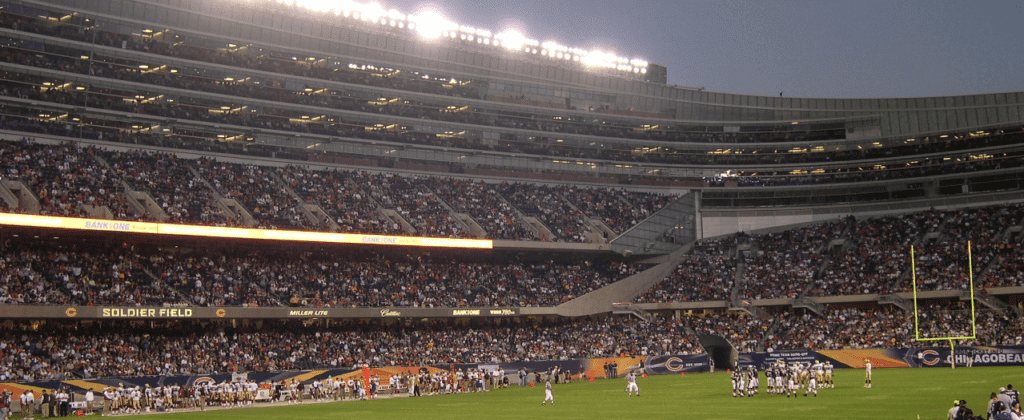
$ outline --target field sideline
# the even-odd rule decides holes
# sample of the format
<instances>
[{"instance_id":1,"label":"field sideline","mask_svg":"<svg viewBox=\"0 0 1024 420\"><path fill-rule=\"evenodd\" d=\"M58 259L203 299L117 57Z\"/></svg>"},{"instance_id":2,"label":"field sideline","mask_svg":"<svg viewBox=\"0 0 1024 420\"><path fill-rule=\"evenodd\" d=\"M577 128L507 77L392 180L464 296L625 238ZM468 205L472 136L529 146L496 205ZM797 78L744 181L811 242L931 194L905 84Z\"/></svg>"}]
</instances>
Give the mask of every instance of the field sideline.
<instances>
[{"instance_id":1,"label":"field sideline","mask_svg":"<svg viewBox=\"0 0 1024 420\"><path fill-rule=\"evenodd\" d=\"M832 418L873 420L884 419L944 419L954 399L966 399L976 414L984 414L989 393L1012 383L1018 388L1024 387L1024 376L1020 367L981 367L959 369L929 368L875 369L872 389L863 388L863 371L855 369L837 370L836 375L837 388L820 390L818 397L787 398L783 396L761 394L752 398L732 398L728 373L653 376L638 380L642 397L627 397L624 379L554 385L555 406L541 406L543 387L523 388L516 387L479 394L465 394L295 405L164 414L163 419L276 419L287 418L309 420L350 418L355 419L513 419L536 418L580 419L654 419L779 420Z\"/></svg>"}]
</instances>

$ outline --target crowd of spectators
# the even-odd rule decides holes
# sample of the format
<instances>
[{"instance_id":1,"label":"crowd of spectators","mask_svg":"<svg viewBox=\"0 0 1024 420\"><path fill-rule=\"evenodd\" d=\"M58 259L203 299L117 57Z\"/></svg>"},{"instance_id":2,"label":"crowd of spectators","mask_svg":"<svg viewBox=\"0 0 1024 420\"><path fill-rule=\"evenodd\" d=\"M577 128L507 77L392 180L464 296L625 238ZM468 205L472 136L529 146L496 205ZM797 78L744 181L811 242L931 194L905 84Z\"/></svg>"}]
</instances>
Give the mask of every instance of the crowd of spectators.
<instances>
[{"instance_id":1,"label":"crowd of spectators","mask_svg":"<svg viewBox=\"0 0 1024 420\"><path fill-rule=\"evenodd\" d=\"M916 277L918 282L918 290L967 290L973 276L986 272L996 253L1006 254L1008 242L999 237L1011 226L1017 226L1021 224L1024 208L1019 204L968 209L944 213L936 240L923 243L920 249L915 248ZM1005 286L1014 286L1020 283L994 283L991 276L978 283ZM904 282L903 289L911 288L910 279ZM970 268L974 268L974 273L969 273Z\"/></svg>"},{"instance_id":2,"label":"crowd of spectators","mask_svg":"<svg viewBox=\"0 0 1024 420\"><path fill-rule=\"evenodd\" d=\"M820 317L806 310L794 310L792 311L780 311L772 313L772 326L769 332L764 337L763 342L764 350L770 352L782 349L818 349L820 344L831 334L832 326L829 319Z\"/></svg>"},{"instance_id":3,"label":"crowd of spectators","mask_svg":"<svg viewBox=\"0 0 1024 420\"><path fill-rule=\"evenodd\" d=\"M814 296L903 292L913 290L909 247L914 246L917 287L919 291L940 290L966 290L969 281L968 268L973 265L976 287L1005 287L1020 284L1014 281L1016 274L1006 268L1016 265L1014 256L1020 246L1020 238L1012 234L1011 228L1019 228L1022 221L1022 207L1019 202L985 207L940 211L934 210L859 220L849 229L842 246L833 250L822 273L810 294ZM971 242L973 261L968 261L967 242Z\"/></svg>"},{"instance_id":4,"label":"crowd of spectators","mask_svg":"<svg viewBox=\"0 0 1024 420\"><path fill-rule=\"evenodd\" d=\"M639 223L667 204L667 197L660 194L627 191L620 189L568 187L562 190L562 196L586 215L593 216L602 221L612 232L619 234Z\"/></svg>"},{"instance_id":5,"label":"crowd of spectators","mask_svg":"<svg viewBox=\"0 0 1024 420\"><path fill-rule=\"evenodd\" d=\"M847 304L843 306L826 306L824 317L805 310L781 311L774 314L773 333L766 336L764 344L766 349L792 349L903 348L927 346L926 342L917 341L915 327L923 339L975 336L972 326L970 301L943 299L932 299L918 301L916 326L913 311L906 311L894 306L880 306L876 304ZM975 306L977 328L976 339L956 339L957 346L1019 346L1024 344L1024 328L1020 322L1021 316L1012 310L997 310Z\"/></svg>"},{"instance_id":6,"label":"crowd of spectators","mask_svg":"<svg viewBox=\"0 0 1024 420\"><path fill-rule=\"evenodd\" d=\"M910 246L914 243L919 291L948 290L966 290L968 283L967 241L971 240L975 285L983 294L991 287L1020 286L1021 244L1022 203L1011 203L984 207L941 211L933 210L858 220L852 217L777 232L747 236L742 234L720 239L697 241L671 275L633 300L642 303L730 300L734 289L740 301L767 299L891 293L912 291L910 267ZM743 281L738 283L733 280L741 266L736 256L744 253L736 248L738 241L749 245L750 253L742 264Z\"/></svg>"},{"instance_id":7,"label":"crowd of spectators","mask_svg":"<svg viewBox=\"0 0 1024 420\"><path fill-rule=\"evenodd\" d=\"M461 237L469 237L470 233L461 223L454 218L449 210L427 186L425 182L419 182L416 177L402 176L394 174L383 174L374 177L376 182L371 182L365 185L370 195L385 207L396 211L407 221L420 236Z\"/></svg>"},{"instance_id":8,"label":"crowd of spectators","mask_svg":"<svg viewBox=\"0 0 1024 420\"><path fill-rule=\"evenodd\" d=\"M783 349L812 349L816 350L854 348L890 348L915 345L907 339L913 335L913 319L899 308L871 304L869 305L838 307L834 308L826 307L824 317L806 310L782 311L773 314L774 322L772 333L766 336L764 345L769 351Z\"/></svg>"},{"instance_id":9,"label":"crowd of spectators","mask_svg":"<svg viewBox=\"0 0 1024 420\"><path fill-rule=\"evenodd\" d=\"M508 240L533 240L538 237L528 226L514 205L498 191L499 186L478 181L459 179L451 179L434 178L431 188L437 194L458 213L470 215L475 222L493 239Z\"/></svg>"},{"instance_id":10,"label":"crowd of spectators","mask_svg":"<svg viewBox=\"0 0 1024 420\"><path fill-rule=\"evenodd\" d=\"M134 190L148 193L156 202L166 216L165 222L174 223L213 225L238 225L235 221L227 216L217 205L217 198L193 172L189 170L189 165L183 162L175 154L142 151L124 152L107 152L101 154L114 170L116 174L131 185Z\"/></svg>"},{"instance_id":11,"label":"crowd of spectators","mask_svg":"<svg viewBox=\"0 0 1024 420\"><path fill-rule=\"evenodd\" d=\"M497 187L499 192L517 206L525 216L536 218L548 228L549 232L543 232L539 235L541 240L552 241L577 242L587 242L586 234L590 230L586 216L580 210L563 199L559 188L550 186L540 185L535 189L531 190L522 189L512 184L502 184Z\"/></svg>"},{"instance_id":12,"label":"crowd of spectators","mask_svg":"<svg viewBox=\"0 0 1024 420\"><path fill-rule=\"evenodd\" d=\"M810 294L816 296L844 294L862 294L891 292L904 274L906 265L909 260L909 246L924 234L919 223L922 219L934 221L936 214L932 212L924 212L857 220L850 230L842 247L835 250Z\"/></svg>"},{"instance_id":13,"label":"crowd of spectators","mask_svg":"<svg viewBox=\"0 0 1024 420\"><path fill-rule=\"evenodd\" d=\"M755 317L745 312L737 311L722 312L714 313L686 314L682 319L685 324L689 325L698 334L714 335L724 338L740 352L747 352L764 351L761 342L771 326L771 319Z\"/></svg>"},{"instance_id":14,"label":"crowd of spectators","mask_svg":"<svg viewBox=\"0 0 1024 420\"><path fill-rule=\"evenodd\" d=\"M181 252L179 248L133 245L126 243L109 244L95 241L55 243L58 239L39 243L14 242L7 245L0 270L0 301L15 304L63 304L137 306L244 306L248 307L287 306L312 307L509 307L557 305L637 273L647 266L621 261L570 261L515 259L508 261L478 261L447 254L427 255L336 249L290 251L280 248L238 248L231 245L190 248L190 252Z\"/></svg>"},{"instance_id":15,"label":"crowd of spectators","mask_svg":"<svg viewBox=\"0 0 1024 420\"><path fill-rule=\"evenodd\" d=\"M596 263L564 263L553 261L464 262L453 264L450 256L389 255L373 253L316 252L293 254L276 252L246 253L237 256L227 252L209 251L200 256L164 256L154 269L166 281L192 296L194 303L205 306L232 305L261 306L288 305L312 307L383 307L550 306L562 303L636 273L642 267L620 262Z\"/></svg>"},{"instance_id":16,"label":"crowd of spectators","mask_svg":"<svg viewBox=\"0 0 1024 420\"><path fill-rule=\"evenodd\" d=\"M988 268L983 271L979 279L977 279L976 285L983 288L998 287L1010 287L1024 284L1024 247L1019 240L1011 243L1001 243L991 249L994 261Z\"/></svg>"},{"instance_id":17,"label":"crowd of spectators","mask_svg":"<svg viewBox=\"0 0 1024 420\"><path fill-rule=\"evenodd\" d=\"M14 305L21 304L66 304L71 301L68 294L62 292L58 289L44 276L44 272L51 266L50 262L41 260L40 255L34 252L21 252L14 250L5 250L0 261L0 304Z\"/></svg>"},{"instance_id":18,"label":"crowd of spectators","mask_svg":"<svg viewBox=\"0 0 1024 420\"><path fill-rule=\"evenodd\" d=\"M800 297L805 289L811 297L910 291L909 246L915 243L918 290L964 290L967 282L966 240L971 240L977 286L987 288L1017 285L1021 235L1014 234L1021 224L1022 205L1016 203L982 208L922 212L860 220L851 218L774 233L743 237L753 252L746 259L738 291L740 300ZM274 171L261 167L199 160L194 170L205 174L228 195L251 205L256 215L288 214L281 223L310 220L296 210L301 203L285 191L291 187L307 198L350 196L369 199L367 207L382 203L400 208L418 205L386 198L401 195L410 197L459 198L443 185L473 185L465 201L483 201L489 191L501 191L502 203L518 202L524 216L534 216L550 227L560 218L574 221L551 233L577 232L577 236L552 238L580 240L582 229L589 229L575 202L588 202L593 196L565 187L535 187L524 184L455 183L436 178L414 178L397 189L392 186L398 176L358 172L314 171L287 168ZM361 295L315 293L319 285L311 276L303 292L290 296L281 291L273 298L264 298L237 279L213 282L193 299L205 305L272 305L297 299L322 305L527 306L556 304L628 276L611 267L599 268L606 274L594 275L573 265L538 268L515 262L506 267L465 265L460 273L429 261L406 263L431 274L422 278L402 280L409 291ZM122 174L160 195L159 188L181 188L180 197L202 197L204 185L191 170L171 163L193 164L167 155L100 153L95 149L80 149L67 145L42 145L29 142L0 142L6 176L36 187L51 177L59 179L38 192L45 214L85 215L84 204L98 205L122 194L108 194ZM685 302L729 299L737 285L733 279L738 268L734 238L696 243L687 258L670 277L639 298L637 302ZM366 273L359 286L369 290L390 288L397 281L371 264L367 267L346 267L341 269ZM178 269L183 278L164 279L187 295L197 293L194 279L210 273ZM102 302L104 296L127 297L111 283L91 291L87 301ZM360 226L390 226L385 219L373 219L375 213L347 213ZM461 279L459 296L447 294L452 286L429 279ZM201 207L172 215L199 214L192 222L212 222ZM194 266L222 270L221 263L207 256ZM308 265L326 261L325 273L333 258L294 257ZM89 288L60 282L75 299ZM179 209L191 200L159 201L167 209ZM273 207L258 200L269 196L291 204ZM255 264L243 258L225 265L238 268ZM320 204L325 209L344 208L351 200L345 197L342 204ZM523 226L518 210L503 216ZM361 190L366 184L376 184L372 191L390 191L385 195ZM270 279L259 287L271 293L275 287ZM146 304L140 294L131 304ZM281 266L295 265L297 261L278 261ZM100 260L109 256L94 255L82 258ZM454 213L468 204L451 207ZM166 183L169 176L182 182ZM56 205L74 201L74 207ZM346 214L334 212L341 222Z\"/></svg>"},{"instance_id":19,"label":"crowd of spectators","mask_svg":"<svg viewBox=\"0 0 1024 420\"><path fill-rule=\"evenodd\" d=\"M828 222L782 231L750 236L751 254L745 261L739 296L743 299L795 298L802 295L814 282L825 259L824 249L832 239L840 238L846 229L846 219L838 221Z\"/></svg>"},{"instance_id":20,"label":"crowd of spectators","mask_svg":"<svg viewBox=\"0 0 1024 420\"><path fill-rule=\"evenodd\" d=\"M704 352L695 337L686 333L677 321L661 319L648 322L630 318L572 319L553 321L508 320L465 325L440 322L410 326L390 325L361 321L339 321L328 327L302 324L296 321L264 321L233 327L221 324L210 328L184 323L150 329L117 324L87 326L74 323L54 323L31 330L11 331L0 339L0 354L7 380L32 381L84 378L207 374L225 372L272 371L323 368L442 365L453 363L493 363L668 354L691 354Z\"/></svg>"},{"instance_id":21,"label":"crowd of spectators","mask_svg":"<svg viewBox=\"0 0 1024 420\"><path fill-rule=\"evenodd\" d=\"M60 246L36 246L13 241L5 246L0 274L5 284L0 300L13 304L61 304L139 306L158 306L181 305L187 302L166 283L146 273L148 261L128 244L80 243L74 242Z\"/></svg>"},{"instance_id":22,"label":"crowd of spectators","mask_svg":"<svg viewBox=\"0 0 1024 420\"><path fill-rule=\"evenodd\" d=\"M209 159L184 159L171 154L141 151L119 152L77 147L73 144L49 145L25 141L18 142L0 141L0 161L5 165L4 178L21 180L39 194L44 214L86 216L85 204L108 207L116 220L153 220L159 216L138 212L125 201L131 199L119 185L123 180L134 190L148 193L167 217L166 221L174 223L239 226L245 221L225 212L219 198L233 199L247 209L259 227L386 234L414 234L420 236L464 237L479 236L498 239L586 242L594 240L587 235L598 230L593 220L619 233L666 205L674 196L606 188L589 188L513 183L489 184L479 181L358 171L316 170L295 166L275 168L226 162ZM553 235L538 235L523 216L535 216ZM475 235L456 214L467 214L484 230ZM322 220L305 205L318 205L332 220ZM393 210L398 219L390 219L384 210ZM407 222L410 230L404 230L399 221Z\"/></svg>"},{"instance_id":23,"label":"crowd of spectators","mask_svg":"<svg viewBox=\"0 0 1024 420\"><path fill-rule=\"evenodd\" d=\"M638 303L679 302L729 300L735 283L736 261L736 242L746 239L745 235L740 234L718 239L696 242L688 253L688 258L675 268L668 278L660 282L648 291L633 300Z\"/></svg>"},{"instance_id":24,"label":"crowd of spectators","mask_svg":"<svg viewBox=\"0 0 1024 420\"><path fill-rule=\"evenodd\" d=\"M2 141L0 145L0 164L3 168L2 178L20 180L35 193L40 205L39 213L45 215L82 217L90 215L86 206L106 206L115 217L130 218L137 217L132 209L122 200L116 199L121 189L118 184L116 175L107 167L102 165L93 158L98 149L90 148L79 148L73 144L45 145L25 141L17 142Z\"/></svg>"},{"instance_id":25,"label":"crowd of spectators","mask_svg":"<svg viewBox=\"0 0 1024 420\"><path fill-rule=\"evenodd\" d=\"M686 313L678 319L655 317L649 321L628 317L533 320L524 318L451 322L437 320L409 323L384 323L362 320L338 320L328 324L281 320L248 321L236 324L216 323L203 327L187 321L146 327L115 322L86 325L69 321L54 321L31 328L19 324L0 335L0 354L7 380L34 381L101 377L210 374L214 373L336 368L437 365L456 363L496 363L614 357L705 353L696 335L711 334L726 338L741 352L813 349L888 348L925 347L914 339L912 315L895 308L868 306L833 309L824 318L801 310L783 311L761 319L738 313ZM987 310L978 315L978 340L962 341L958 345L1021 345L1021 316L1012 313ZM922 333L951 334L963 332L941 323L964 318L963 305L932 301L921 308L928 313Z\"/></svg>"},{"instance_id":26,"label":"crowd of spectators","mask_svg":"<svg viewBox=\"0 0 1024 420\"><path fill-rule=\"evenodd\" d=\"M363 188L376 181L373 175L367 172L330 170L316 171L297 166L289 166L281 170L281 176L288 185L308 203L318 203L336 225L341 232L356 233L401 234L403 231L397 222L389 219L380 211L382 205L374 200ZM330 224L326 222L320 224Z\"/></svg>"},{"instance_id":27,"label":"crowd of spectators","mask_svg":"<svg viewBox=\"0 0 1024 420\"><path fill-rule=\"evenodd\" d=\"M315 230L316 225L307 214L301 204L279 177L270 168L256 165L221 162L212 159L201 158L194 161L199 173L225 198L233 199L244 205L249 212L257 221L257 227L266 228L281 228L305 230Z\"/></svg>"}]
</instances>

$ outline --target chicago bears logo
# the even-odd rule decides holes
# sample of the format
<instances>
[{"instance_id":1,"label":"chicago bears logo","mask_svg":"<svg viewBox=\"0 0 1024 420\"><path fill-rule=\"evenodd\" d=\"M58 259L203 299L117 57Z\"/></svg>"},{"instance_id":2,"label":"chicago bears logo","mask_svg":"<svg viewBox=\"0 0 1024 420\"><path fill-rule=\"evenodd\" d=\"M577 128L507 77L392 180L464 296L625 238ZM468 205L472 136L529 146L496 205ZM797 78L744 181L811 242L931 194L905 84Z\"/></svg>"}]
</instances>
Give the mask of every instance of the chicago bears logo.
<instances>
[{"instance_id":1,"label":"chicago bears logo","mask_svg":"<svg viewBox=\"0 0 1024 420\"><path fill-rule=\"evenodd\" d=\"M199 377L194 380L192 386L194 387L198 387L208 385L212 385L217 384L217 381L212 378L208 377Z\"/></svg>"},{"instance_id":2,"label":"chicago bears logo","mask_svg":"<svg viewBox=\"0 0 1024 420\"><path fill-rule=\"evenodd\" d=\"M934 350L925 350L920 353L921 362L926 365L930 366L934 366L939 363L941 359L938 352Z\"/></svg>"}]
</instances>

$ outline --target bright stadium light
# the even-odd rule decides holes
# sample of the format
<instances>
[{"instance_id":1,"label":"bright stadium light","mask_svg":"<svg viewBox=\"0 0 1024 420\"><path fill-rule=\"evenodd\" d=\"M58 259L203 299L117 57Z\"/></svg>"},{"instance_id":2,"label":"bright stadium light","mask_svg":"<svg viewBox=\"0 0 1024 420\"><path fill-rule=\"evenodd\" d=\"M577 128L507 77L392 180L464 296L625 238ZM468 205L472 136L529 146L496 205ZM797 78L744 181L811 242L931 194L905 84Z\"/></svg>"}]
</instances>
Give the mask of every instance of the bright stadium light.
<instances>
[{"instance_id":1,"label":"bright stadium light","mask_svg":"<svg viewBox=\"0 0 1024 420\"><path fill-rule=\"evenodd\" d=\"M323 12L330 10L335 2L328 0L296 0L295 5L299 7L304 8L311 10Z\"/></svg>"},{"instance_id":2,"label":"bright stadium light","mask_svg":"<svg viewBox=\"0 0 1024 420\"><path fill-rule=\"evenodd\" d=\"M614 53L597 50L589 51L584 49L567 47L554 41L541 42L528 38L518 30L511 29L495 34L488 30L458 24L447 19L436 9L428 8L411 15L406 15L395 9L387 9L380 4L375 2L364 4L356 0L265 0L290 7L293 6L309 10L405 30L418 34L421 38L429 40L442 38L504 48L511 52L518 52L578 63L587 67L610 69L633 74L646 74L649 63L644 60L619 57Z\"/></svg>"},{"instance_id":3,"label":"bright stadium light","mask_svg":"<svg viewBox=\"0 0 1024 420\"><path fill-rule=\"evenodd\" d=\"M415 25L415 30L421 38L430 39L435 39L440 37L444 32L456 30L459 26L452 22L436 11L432 10L425 10L409 17L409 21Z\"/></svg>"},{"instance_id":4,"label":"bright stadium light","mask_svg":"<svg viewBox=\"0 0 1024 420\"><path fill-rule=\"evenodd\" d=\"M376 3L371 3L362 6L362 10L359 11L361 16L363 20L372 22L380 20L383 17L387 16L387 11L380 4Z\"/></svg>"},{"instance_id":5,"label":"bright stadium light","mask_svg":"<svg viewBox=\"0 0 1024 420\"><path fill-rule=\"evenodd\" d=\"M521 32L514 30L507 30L496 35L495 38L501 41L501 45L507 49L512 50L519 50L528 44L528 40Z\"/></svg>"},{"instance_id":6,"label":"bright stadium light","mask_svg":"<svg viewBox=\"0 0 1024 420\"><path fill-rule=\"evenodd\" d=\"M613 54L600 51L591 51L583 55L582 63L588 66L597 67L608 67L613 68L617 67L617 57Z\"/></svg>"}]
</instances>

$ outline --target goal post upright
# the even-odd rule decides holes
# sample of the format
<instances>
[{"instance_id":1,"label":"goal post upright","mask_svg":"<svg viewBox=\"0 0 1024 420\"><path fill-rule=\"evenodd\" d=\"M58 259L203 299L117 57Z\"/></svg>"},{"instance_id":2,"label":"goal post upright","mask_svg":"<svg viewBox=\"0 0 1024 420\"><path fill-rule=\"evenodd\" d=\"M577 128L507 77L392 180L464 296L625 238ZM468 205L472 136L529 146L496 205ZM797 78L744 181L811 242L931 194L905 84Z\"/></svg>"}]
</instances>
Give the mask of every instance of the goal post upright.
<instances>
[{"instance_id":1,"label":"goal post upright","mask_svg":"<svg viewBox=\"0 0 1024 420\"><path fill-rule=\"evenodd\" d=\"M915 341L925 342L934 341L948 341L950 346L950 360L951 368L955 369L956 365L955 360L955 340L971 340L976 339L977 335L975 303L975 296L973 282L973 260L971 248L971 242L967 240L968 271L972 334L968 336L928 337L921 337L919 326L919 318L918 295L916 273L916 261L914 247L913 243L910 246L910 253L912 276L912 285L914 305L914 319Z\"/></svg>"}]
</instances>

